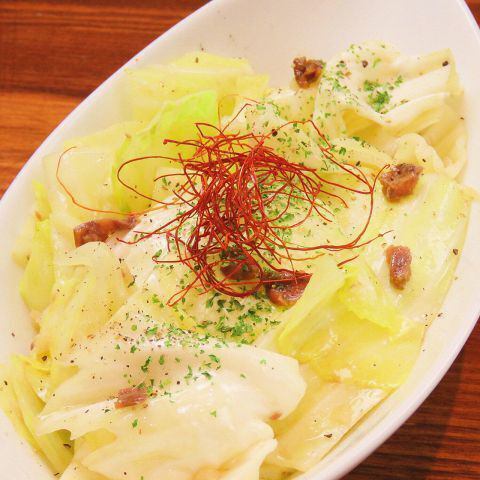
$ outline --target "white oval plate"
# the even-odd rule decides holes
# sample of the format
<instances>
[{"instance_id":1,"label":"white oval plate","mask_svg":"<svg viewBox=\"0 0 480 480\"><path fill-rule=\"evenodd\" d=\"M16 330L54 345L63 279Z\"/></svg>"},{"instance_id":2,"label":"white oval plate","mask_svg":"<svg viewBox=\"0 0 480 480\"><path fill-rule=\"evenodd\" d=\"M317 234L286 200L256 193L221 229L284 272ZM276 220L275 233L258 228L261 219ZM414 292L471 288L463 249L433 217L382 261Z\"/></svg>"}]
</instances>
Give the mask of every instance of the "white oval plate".
<instances>
[{"instance_id":1,"label":"white oval plate","mask_svg":"<svg viewBox=\"0 0 480 480\"><path fill-rule=\"evenodd\" d=\"M247 57L257 71L269 73L274 84L285 84L291 79L291 60L298 55L326 58L355 42L376 39L392 43L407 53L414 54L450 47L454 52L466 94L465 111L469 133L469 163L464 176L465 182L480 189L480 166L475 153L480 151L480 96L477 88L480 75L480 34L476 23L463 0L214 0L177 25L146 48L126 65L131 66L163 62L189 51L202 48L213 53ZM441 379L461 349L475 324L480 310L479 282L480 256L477 252L480 241L480 209L474 206L466 243L457 272L458 279L454 282L444 306L442 316L436 320L428 332L423 351L408 381L363 422L329 455L313 469L300 478L312 480L338 479L352 469L384 441L415 411ZM92 132L124 118L125 114L118 100L122 73L120 69L94 92L60 124L33 155L7 191L0 204L0 224L4 226L0 240L0 303L1 307L0 342L1 361L14 351L27 351L33 333L27 313L20 299L17 288L20 271L12 262L9 252L32 203L31 182L39 174L42 157L57 148L67 139ZM16 480L53 478L18 437L2 413L0 417L0 462L3 474Z\"/></svg>"}]
</instances>

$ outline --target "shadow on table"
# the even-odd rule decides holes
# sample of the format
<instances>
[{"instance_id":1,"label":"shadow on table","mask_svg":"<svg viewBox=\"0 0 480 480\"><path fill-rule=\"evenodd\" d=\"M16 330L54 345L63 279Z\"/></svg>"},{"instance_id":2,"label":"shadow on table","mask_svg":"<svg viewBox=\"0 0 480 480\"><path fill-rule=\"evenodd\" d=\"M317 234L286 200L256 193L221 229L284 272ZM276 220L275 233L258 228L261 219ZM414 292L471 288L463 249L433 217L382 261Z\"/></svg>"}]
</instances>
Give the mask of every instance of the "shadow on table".
<instances>
[{"instance_id":1,"label":"shadow on table","mask_svg":"<svg viewBox=\"0 0 480 480\"><path fill-rule=\"evenodd\" d=\"M417 411L390 439L353 471L344 478L344 480L398 479L421 480L432 478L430 470L435 462L437 452L441 444L450 419L457 392L461 380L463 352L461 353L442 381Z\"/></svg>"}]
</instances>

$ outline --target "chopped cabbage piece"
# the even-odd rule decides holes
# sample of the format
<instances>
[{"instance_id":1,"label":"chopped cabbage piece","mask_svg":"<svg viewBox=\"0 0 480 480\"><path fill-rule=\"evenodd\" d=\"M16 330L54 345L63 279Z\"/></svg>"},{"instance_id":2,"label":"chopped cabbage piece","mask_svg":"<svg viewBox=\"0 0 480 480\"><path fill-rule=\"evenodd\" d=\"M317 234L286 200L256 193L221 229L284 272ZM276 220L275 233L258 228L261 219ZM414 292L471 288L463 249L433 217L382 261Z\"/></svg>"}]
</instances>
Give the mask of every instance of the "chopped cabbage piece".
<instances>
[{"instance_id":1,"label":"chopped cabbage piece","mask_svg":"<svg viewBox=\"0 0 480 480\"><path fill-rule=\"evenodd\" d=\"M91 471L89 470L80 463L74 460L69 464L69 465L60 478L62 480L108 480L107 477Z\"/></svg>"},{"instance_id":2,"label":"chopped cabbage piece","mask_svg":"<svg viewBox=\"0 0 480 480\"><path fill-rule=\"evenodd\" d=\"M459 82L452 53L448 49L420 57L409 57L402 55L391 46L370 42L361 45L355 45L328 62L320 83L315 114L320 126L325 133L333 137L338 137L346 132L350 135L361 134L363 130L379 125L387 130L397 133L419 132L432 125L440 118L440 110L444 108L449 97L458 97L462 92ZM367 61L366 68L362 62Z\"/></svg>"},{"instance_id":3,"label":"chopped cabbage piece","mask_svg":"<svg viewBox=\"0 0 480 480\"><path fill-rule=\"evenodd\" d=\"M0 387L0 407L5 414L11 421L16 431L38 452L38 444L36 438L35 432L31 432L27 427L23 419L21 408L16 396L10 376L11 369L9 365L4 365L0 364L0 376L1 380Z\"/></svg>"},{"instance_id":4,"label":"chopped cabbage piece","mask_svg":"<svg viewBox=\"0 0 480 480\"><path fill-rule=\"evenodd\" d=\"M260 480L286 480L292 477L295 473L295 469L291 469L268 463L267 464L268 460L262 464L260 471Z\"/></svg>"},{"instance_id":5,"label":"chopped cabbage piece","mask_svg":"<svg viewBox=\"0 0 480 480\"><path fill-rule=\"evenodd\" d=\"M318 463L349 430L367 413L384 398L387 394L384 390L376 388L362 388L352 385L324 382L311 372L303 370L308 383L307 391L296 410L286 418L275 423L274 427L279 446L267 459L267 465L306 471Z\"/></svg>"},{"instance_id":6,"label":"chopped cabbage piece","mask_svg":"<svg viewBox=\"0 0 480 480\"><path fill-rule=\"evenodd\" d=\"M401 54L392 46L375 42L367 42L360 45L354 45L327 63L320 83L313 117L320 129L333 139L346 136L367 141L385 153L393 155L398 138L411 133L422 135L438 153L449 175L453 177L458 175L466 161L466 129L459 112L459 103L463 92L458 77L452 52L447 49L422 56L412 57Z\"/></svg>"},{"instance_id":7,"label":"chopped cabbage piece","mask_svg":"<svg viewBox=\"0 0 480 480\"><path fill-rule=\"evenodd\" d=\"M51 206L48 197L48 193L45 187L45 185L37 181L34 181L33 184L35 199L35 217L39 220L44 220L48 218L51 212Z\"/></svg>"},{"instance_id":8,"label":"chopped cabbage piece","mask_svg":"<svg viewBox=\"0 0 480 480\"><path fill-rule=\"evenodd\" d=\"M315 100L317 92L317 88L301 89L296 89L296 90L284 88L274 90L267 95L265 99L265 103L273 105L280 116L287 121L306 121L312 117L315 104Z\"/></svg>"},{"instance_id":9,"label":"chopped cabbage piece","mask_svg":"<svg viewBox=\"0 0 480 480\"><path fill-rule=\"evenodd\" d=\"M132 135L142 127L141 122L123 122L112 126L106 129L84 137L78 138L66 143L65 150L45 157L43 162L43 166L46 190L51 208L50 220L55 248L60 251L70 250L74 248L74 240L72 231L78 224L107 215L96 212L96 210L118 210L113 194L111 174L116 152L125 139ZM62 181L75 200L87 208L80 208L74 204L57 180L57 169L61 155L62 160L60 165L59 176Z\"/></svg>"},{"instance_id":10,"label":"chopped cabbage piece","mask_svg":"<svg viewBox=\"0 0 480 480\"><path fill-rule=\"evenodd\" d=\"M344 286L338 293L338 299L346 308L360 319L373 322L380 326L388 329L393 334L397 333L401 330L404 320L402 316L390 297L388 292L380 282L375 274L367 264L359 259L355 264L348 268L347 278Z\"/></svg>"},{"instance_id":11,"label":"chopped cabbage piece","mask_svg":"<svg viewBox=\"0 0 480 480\"><path fill-rule=\"evenodd\" d=\"M210 90L188 96L176 101L171 101L166 103L146 128L126 139L118 152L111 174L116 202L123 211L141 211L151 205L152 201L138 195L121 184L117 177L118 170L124 162L132 159L151 156L175 157L194 153L194 148L190 146L184 146L178 147L171 144L164 144L164 139L172 139L180 141L195 138L200 134L195 123L202 122L218 126L218 102L216 92ZM144 195L151 197L154 187L157 169L161 167L174 167L176 163L164 158L154 158L134 162L124 168L121 173L121 179Z\"/></svg>"},{"instance_id":12,"label":"chopped cabbage piece","mask_svg":"<svg viewBox=\"0 0 480 480\"><path fill-rule=\"evenodd\" d=\"M280 331L277 341L279 351L287 355L294 356L301 350L304 344L316 330L318 321L317 317L311 313L320 310L331 301L332 297L345 282L345 276L343 271L338 268L333 258L326 255L319 258L316 262L313 274L308 285L299 301L292 307L286 311L280 321L284 328Z\"/></svg>"},{"instance_id":13,"label":"chopped cabbage piece","mask_svg":"<svg viewBox=\"0 0 480 480\"><path fill-rule=\"evenodd\" d=\"M34 181L33 186L35 201L33 213L27 219L16 242L12 255L14 259L20 266L25 267L27 264L31 254L33 240L35 233L35 228L37 221L45 220L50 216L51 208L48 198L48 194L44 185L38 181Z\"/></svg>"},{"instance_id":14,"label":"chopped cabbage piece","mask_svg":"<svg viewBox=\"0 0 480 480\"><path fill-rule=\"evenodd\" d=\"M317 328L296 356L300 361L309 363L319 376L327 381L349 383L364 388L382 388L388 390L399 386L407 377L419 353L425 327L413 321L405 321L399 333L392 336L389 329L370 321L361 319L343 308L332 305L322 311L318 310L311 316L317 320Z\"/></svg>"},{"instance_id":15,"label":"chopped cabbage piece","mask_svg":"<svg viewBox=\"0 0 480 480\"><path fill-rule=\"evenodd\" d=\"M278 338L279 351L287 355L293 356L303 363L309 364L325 381L350 383L365 388L379 388L392 389L404 381L417 357L423 336L424 325L415 322L405 320L397 326L398 319L393 321L394 329L389 326L390 318L377 315L377 321L369 317L365 317L366 312L372 311L377 303L381 304L372 291L363 297L364 292L370 288L364 284L346 291L346 295L352 295L346 306L339 302L339 288L335 289L326 301L316 303L306 315L295 317L288 323ZM364 318L360 318L351 311L356 309ZM387 314L394 314L396 319L396 312L386 310Z\"/></svg>"},{"instance_id":16,"label":"chopped cabbage piece","mask_svg":"<svg viewBox=\"0 0 480 480\"><path fill-rule=\"evenodd\" d=\"M114 201L111 174L117 151L124 143L126 139L130 138L144 127L141 122L122 122L96 133L67 142L62 157L59 173L60 178L78 203L95 210L116 210L116 205ZM76 207L67 196L57 181L56 174L60 155L53 155L45 159L45 170L50 199L56 219L61 219L61 213L68 220L65 228L71 233L71 228L80 222L88 220L98 215L94 212Z\"/></svg>"},{"instance_id":17,"label":"chopped cabbage piece","mask_svg":"<svg viewBox=\"0 0 480 480\"><path fill-rule=\"evenodd\" d=\"M36 221L33 214L26 219L24 224L21 228L20 232L15 242L14 248L12 252L12 257L16 264L23 268L27 265L31 252L33 237L35 233L35 229Z\"/></svg>"},{"instance_id":18,"label":"chopped cabbage piece","mask_svg":"<svg viewBox=\"0 0 480 480\"><path fill-rule=\"evenodd\" d=\"M276 135L272 135L264 142L279 154L291 161L302 163L309 167L317 168L323 171L331 168L331 164L326 160L319 147L317 135L309 135L310 128L300 122L289 123L283 115L290 115L285 105L279 105L273 100L267 99L263 102L253 105L245 104L237 110L228 124L227 131L247 133L253 132L260 135L274 131Z\"/></svg>"},{"instance_id":19,"label":"chopped cabbage piece","mask_svg":"<svg viewBox=\"0 0 480 480\"><path fill-rule=\"evenodd\" d=\"M235 104L239 102L243 103L245 98L259 100L267 90L268 76L264 75L255 75L247 61L243 59L222 57L203 52L193 52L186 55L166 65L155 65L144 68L127 70L128 82L127 94L135 118L142 120L151 120L163 107L166 102L179 99L185 96L208 90L214 90L218 96L221 115L227 115L231 113Z\"/></svg>"},{"instance_id":20,"label":"chopped cabbage piece","mask_svg":"<svg viewBox=\"0 0 480 480\"><path fill-rule=\"evenodd\" d=\"M115 439L115 435L105 430L99 430L94 432L89 433L75 441L74 457L70 464L61 477L62 480L108 480L108 478L90 470L82 464L82 459L97 449L110 443Z\"/></svg>"},{"instance_id":21,"label":"chopped cabbage piece","mask_svg":"<svg viewBox=\"0 0 480 480\"><path fill-rule=\"evenodd\" d=\"M121 265L106 244L95 242L84 245L66 255L65 259L58 262L58 276L52 301L39 319L40 331L35 341L35 352L40 356L47 354L54 358L58 358L79 341L99 330L120 307L124 302L127 296L127 288Z\"/></svg>"},{"instance_id":22,"label":"chopped cabbage piece","mask_svg":"<svg viewBox=\"0 0 480 480\"><path fill-rule=\"evenodd\" d=\"M4 385L0 391L0 404L11 418L15 418L14 422L35 450L43 455L56 473L63 472L72 459L72 453L68 435L65 431L58 431L39 435L36 430L39 423L38 415L42 410L45 404L36 394L26 375L26 368L28 364L21 356L12 356L8 370L7 386ZM8 404L4 401L7 396Z\"/></svg>"},{"instance_id":23,"label":"chopped cabbage piece","mask_svg":"<svg viewBox=\"0 0 480 480\"><path fill-rule=\"evenodd\" d=\"M392 208L380 192L376 199L376 213L372 221L372 231L393 231L384 237L384 242L409 247L412 255L412 276L404 290L393 289L390 284L388 267L386 262L384 249L372 244L366 248L364 258L374 271L382 286L383 291L388 292L394 303L405 316L422 324L429 324L436 316L454 276L454 272L465 237L471 200L460 184L443 173L426 173L421 176L414 195L407 197Z\"/></svg>"},{"instance_id":24,"label":"chopped cabbage piece","mask_svg":"<svg viewBox=\"0 0 480 480\"><path fill-rule=\"evenodd\" d=\"M108 326L104 334L94 339L70 356L79 369L78 373L61 385L49 401L40 417L41 434L67 428L75 440L104 429L115 435L114 440L100 446L78 460L83 466L108 478L171 478L187 480L209 474L221 479L252 480L258 478L258 469L265 456L275 448L271 427L266 423L270 419L287 416L295 407L304 393L304 382L294 360L275 353L249 346L218 344L165 325L150 335L139 329L131 332L130 337L120 337ZM115 409L114 403L120 389L142 385L149 394L147 409L141 405ZM127 370L131 373L126 377L122 374ZM187 448L189 455L183 455Z\"/></svg>"},{"instance_id":25,"label":"chopped cabbage piece","mask_svg":"<svg viewBox=\"0 0 480 480\"><path fill-rule=\"evenodd\" d=\"M145 127L145 122L137 121L126 121L114 124L100 131L84 136L75 138L70 140L65 143L64 148L66 149L74 147L79 148L84 147L101 151L107 151L114 152L120 148L126 138L134 134Z\"/></svg>"},{"instance_id":26,"label":"chopped cabbage piece","mask_svg":"<svg viewBox=\"0 0 480 480\"><path fill-rule=\"evenodd\" d=\"M51 300L52 289L55 280L54 257L54 250L50 220L47 219L36 223L34 236L33 236L30 256L20 283L20 292L27 306L32 310L41 311L48 306Z\"/></svg>"},{"instance_id":27,"label":"chopped cabbage piece","mask_svg":"<svg viewBox=\"0 0 480 480\"><path fill-rule=\"evenodd\" d=\"M407 376L418 354L425 327L436 315L453 277L453 273L464 238L469 207L469 200L459 185L444 174L429 173L422 176L414 195L399 202L394 209L379 192L376 213L372 221L371 232L394 230L395 244L408 246L412 254L412 277L403 291L391 287L384 249L373 243L366 247L362 262L348 266L345 284L331 298L331 302L313 309L299 322L293 334L278 337L281 352L294 355L302 362L310 364L321 377L328 381L340 381L360 386L390 389L399 385ZM352 215L358 215L358 210L353 209ZM356 280L350 285L349 277ZM391 237L386 235L387 244Z\"/></svg>"}]
</instances>

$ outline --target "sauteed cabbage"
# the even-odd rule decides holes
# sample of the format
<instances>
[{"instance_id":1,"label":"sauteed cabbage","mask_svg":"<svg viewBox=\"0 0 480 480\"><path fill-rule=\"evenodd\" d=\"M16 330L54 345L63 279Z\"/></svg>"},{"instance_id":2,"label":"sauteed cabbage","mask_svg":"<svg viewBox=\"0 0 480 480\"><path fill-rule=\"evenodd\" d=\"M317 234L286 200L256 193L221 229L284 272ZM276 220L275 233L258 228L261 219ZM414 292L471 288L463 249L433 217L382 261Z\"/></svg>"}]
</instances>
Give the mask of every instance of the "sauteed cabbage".
<instances>
[{"instance_id":1,"label":"sauteed cabbage","mask_svg":"<svg viewBox=\"0 0 480 480\"><path fill-rule=\"evenodd\" d=\"M269 88L267 76L254 73L247 61L195 51L167 64L125 70L124 98L131 111L130 119L85 137L73 139L44 159L43 178L34 184L36 202L17 243L13 257L24 271L19 290L38 332L29 356L15 355L1 369L0 405L22 435L62 480L153 479L184 480L279 480L305 472L321 460L367 413L406 380L419 352L425 331L437 315L450 286L465 237L471 196L457 179L466 161L466 131L461 111L462 90L450 50L410 58L385 43L371 42L352 46L326 63L296 59L295 81L283 88ZM195 282L201 268L178 258L178 248L167 234L151 234L183 213L193 199L182 202L183 160L195 154L200 124L209 126L208 135L258 136L275 155L318 173L329 188L314 200L331 212L327 222L320 207L309 210L310 203L300 194L267 203L272 190L264 190L266 216L279 216L274 230L280 242L302 247L293 259L277 257L278 273L265 269L265 281L252 296L233 296ZM225 249L226 278L255 280L258 271L236 251ZM418 175L397 200L388 197L382 175L405 168ZM125 212L135 214L134 228L114 229ZM320 245L346 245L366 227L361 240L349 248L316 248ZM72 232L80 226L94 237L79 243ZM370 195L358 194L358 176L373 187ZM283 268L302 273L293 280L278 280ZM195 227L195 217L182 227L185 238ZM172 296L187 289L180 301L172 302ZM300 286L302 290L292 302L289 295ZM99 228L113 228L97 239ZM388 247L406 247L388 254ZM270 261L267 253L258 262ZM284 188L276 183L267 188Z\"/></svg>"}]
</instances>

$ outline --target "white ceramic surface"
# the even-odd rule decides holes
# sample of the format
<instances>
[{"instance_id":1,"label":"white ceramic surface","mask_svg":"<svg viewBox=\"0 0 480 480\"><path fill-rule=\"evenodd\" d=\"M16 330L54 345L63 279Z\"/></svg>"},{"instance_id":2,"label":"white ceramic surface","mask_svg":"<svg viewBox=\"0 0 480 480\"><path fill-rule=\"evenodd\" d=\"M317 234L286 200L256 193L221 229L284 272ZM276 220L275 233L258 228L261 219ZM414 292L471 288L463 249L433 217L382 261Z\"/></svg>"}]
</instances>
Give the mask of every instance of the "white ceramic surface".
<instances>
[{"instance_id":1,"label":"white ceramic surface","mask_svg":"<svg viewBox=\"0 0 480 480\"><path fill-rule=\"evenodd\" d=\"M476 23L462 0L214 0L159 38L129 62L129 66L163 62L191 50L202 48L214 53L247 57L257 71L269 73L274 84L283 84L291 78L291 58L300 55L327 58L352 43L372 39L383 40L394 44L407 53L414 54L449 47L454 51L466 93L465 114L470 135L469 150L469 163L464 176L467 183L480 189L480 163L477 158L480 151L480 34ZM444 315L436 321L428 333L423 351L407 383L378 408L314 469L301 478L313 480L340 478L372 452L410 416L441 379L457 355L475 324L480 310L479 282L480 260L480 208L474 206L466 243L454 283L443 308ZM0 242L0 362L12 352L28 350L32 332L27 313L18 295L17 287L20 271L12 262L9 253L32 202L31 181L39 174L41 157L59 147L65 139L104 127L125 117L124 107L118 102L122 73L121 69L102 85L62 122L35 153L13 183L0 203L0 223L3 227ZM0 477L15 480L44 480L52 477L15 433L2 413L0 417Z\"/></svg>"}]
</instances>

